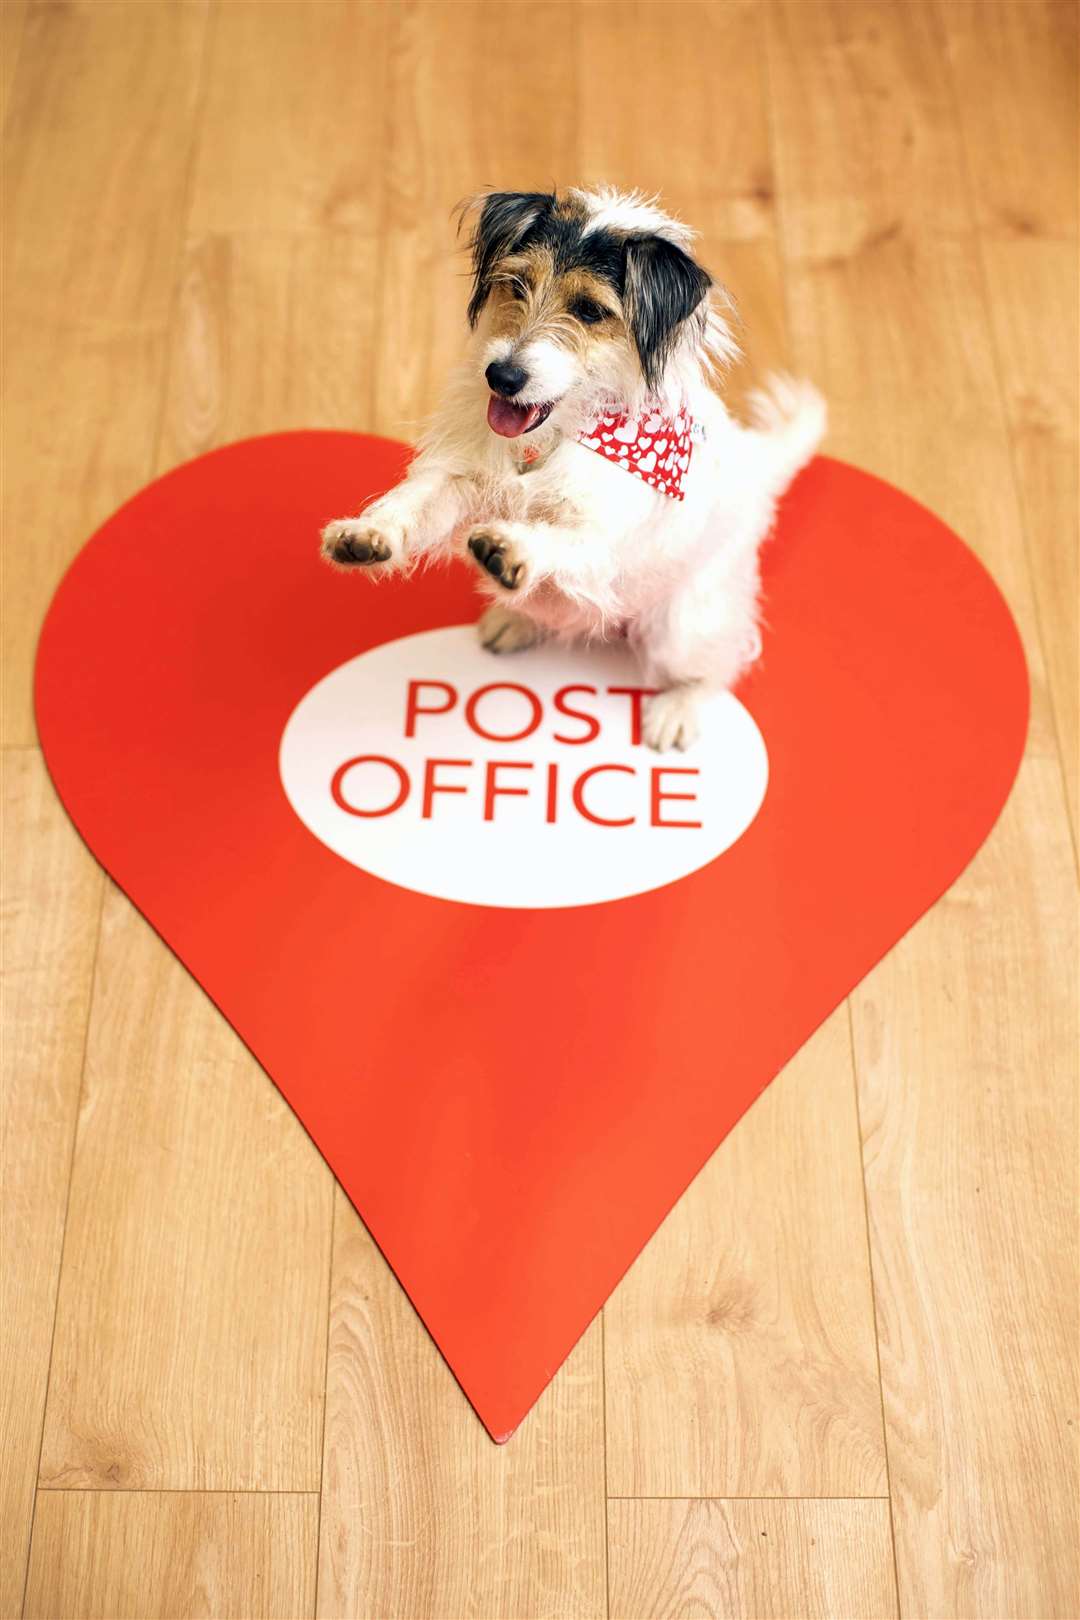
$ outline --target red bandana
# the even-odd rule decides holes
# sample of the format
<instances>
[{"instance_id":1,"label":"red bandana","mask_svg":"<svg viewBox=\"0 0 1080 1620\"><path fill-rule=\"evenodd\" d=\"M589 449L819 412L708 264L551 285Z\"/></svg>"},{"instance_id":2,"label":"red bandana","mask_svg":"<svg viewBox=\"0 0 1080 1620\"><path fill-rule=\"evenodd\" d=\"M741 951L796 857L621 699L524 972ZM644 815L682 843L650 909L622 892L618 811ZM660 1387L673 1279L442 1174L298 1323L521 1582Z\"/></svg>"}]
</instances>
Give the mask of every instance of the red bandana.
<instances>
[{"instance_id":1,"label":"red bandana","mask_svg":"<svg viewBox=\"0 0 1080 1620\"><path fill-rule=\"evenodd\" d=\"M690 463L694 422L684 405L671 416L647 408L634 418L616 411L599 418L590 429L577 434L577 442L595 451L672 499L684 500L682 483Z\"/></svg>"}]
</instances>

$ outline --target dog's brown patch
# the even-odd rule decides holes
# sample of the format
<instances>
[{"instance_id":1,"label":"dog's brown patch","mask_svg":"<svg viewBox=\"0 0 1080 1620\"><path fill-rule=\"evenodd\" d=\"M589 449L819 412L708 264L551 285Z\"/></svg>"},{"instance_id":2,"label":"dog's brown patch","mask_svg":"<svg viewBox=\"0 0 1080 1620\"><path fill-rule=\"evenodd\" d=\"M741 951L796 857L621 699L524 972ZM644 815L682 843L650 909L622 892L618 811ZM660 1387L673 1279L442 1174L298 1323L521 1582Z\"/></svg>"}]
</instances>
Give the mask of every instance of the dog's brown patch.
<instances>
[{"instance_id":1,"label":"dog's brown patch","mask_svg":"<svg viewBox=\"0 0 1080 1620\"><path fill-rule=\"evenodd\" d=\"M616 290L602 277L580 266L559 272L551 251L542 244L509 255L498 263L493 274L492 336L512 339L516 344L543 337L582 355L598 343L627 340L622 304ZM604 311L601 320L589 322L580 317L582 305Z\"/></svg>"}]
</instances>

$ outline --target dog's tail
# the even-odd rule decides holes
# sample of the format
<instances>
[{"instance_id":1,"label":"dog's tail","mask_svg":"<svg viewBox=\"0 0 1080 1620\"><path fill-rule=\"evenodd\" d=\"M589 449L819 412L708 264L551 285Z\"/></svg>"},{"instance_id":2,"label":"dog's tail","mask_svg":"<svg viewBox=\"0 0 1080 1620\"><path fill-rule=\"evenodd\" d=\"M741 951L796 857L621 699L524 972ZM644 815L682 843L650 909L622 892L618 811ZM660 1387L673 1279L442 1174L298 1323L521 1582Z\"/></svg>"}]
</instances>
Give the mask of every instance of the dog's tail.
<instances>
[{"instance_id":1,"label":"dog's tail","mask_svg":"<svg viewBox=\"0 0 1080 1620\"><path fill-rule=\"evenodd\" d=\"M776 471L776 488L778 492L787 486L797 473L812 457L827 429L827 408L823 396L809 381L794 379L785 374L773 374L748 398L748 409L752 428L766 439Z\"/></svg>"}]
</instances>

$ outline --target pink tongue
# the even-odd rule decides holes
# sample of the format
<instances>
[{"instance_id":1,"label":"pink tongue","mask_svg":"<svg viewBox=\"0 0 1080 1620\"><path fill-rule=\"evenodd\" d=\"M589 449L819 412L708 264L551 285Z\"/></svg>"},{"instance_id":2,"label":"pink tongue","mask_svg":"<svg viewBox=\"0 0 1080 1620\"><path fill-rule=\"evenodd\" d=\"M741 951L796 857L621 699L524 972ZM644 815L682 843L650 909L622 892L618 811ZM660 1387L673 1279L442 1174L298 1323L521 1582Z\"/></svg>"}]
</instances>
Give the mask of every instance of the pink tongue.
<instances>
[{"instance_id":1,"label":"pink tongue","mask_svg":"<svg viewBox=\"0 0 1080 1620\"><path fill-rule=\"evenodd\" d=\"M489 400L487 419L489 427L499 435L510 438L519 436L535 423L540 413L540 407L536 405L516 405L512 402L493 394Z\"/></svg>"}]
</instances>

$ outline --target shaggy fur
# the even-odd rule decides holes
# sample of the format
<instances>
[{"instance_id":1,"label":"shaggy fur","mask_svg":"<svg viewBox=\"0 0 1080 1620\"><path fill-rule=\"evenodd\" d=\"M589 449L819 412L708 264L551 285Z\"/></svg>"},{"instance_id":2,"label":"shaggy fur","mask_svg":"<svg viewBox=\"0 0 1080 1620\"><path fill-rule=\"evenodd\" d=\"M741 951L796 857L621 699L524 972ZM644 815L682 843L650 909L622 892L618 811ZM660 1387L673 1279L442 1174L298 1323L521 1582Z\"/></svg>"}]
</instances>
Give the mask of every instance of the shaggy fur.
<instances>
[{"instance_id":1,"label":"shaggy fur","mask_svg":"<svg viewBox=\"0 0 1080 1620\"><path fill-rule=\"evenodd\" d=\"M500 655L527 647L542 636L585 637L628 635L648 684L660 689L646 706L644 738L654 748L685 747L694 739L699 696L732 685L758 655L759 550L772 525L776 500L818 445L825 426L825 403L810 385L776 377L752 399L749 426L734 421L713 389L717 370L736 353L728 300L691 256L692 233L644 196L605 190L552 193L490 193L465 207L472 222L471 343L402 483L354 517L333 521L323 532L323 554L337 566L383 575L439 554L460 553L477 567L479 586L492 600L478 627L483 644ZM633 416L649 406L670 414L684 403L705 436L694 448L681 502L673 500L575 440L613 406Z\"/></svg>"}]
</instances>

